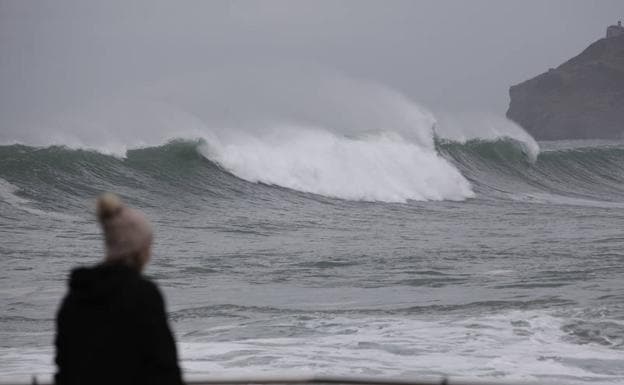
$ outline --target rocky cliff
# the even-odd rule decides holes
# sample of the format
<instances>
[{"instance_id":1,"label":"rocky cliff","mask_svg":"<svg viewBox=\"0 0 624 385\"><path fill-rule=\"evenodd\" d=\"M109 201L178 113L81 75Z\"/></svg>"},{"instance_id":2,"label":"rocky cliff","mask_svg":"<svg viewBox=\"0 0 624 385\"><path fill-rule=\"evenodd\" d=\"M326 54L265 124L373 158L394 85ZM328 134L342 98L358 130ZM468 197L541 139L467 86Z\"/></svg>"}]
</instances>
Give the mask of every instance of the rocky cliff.
<instances>
[{"instance_id":1,"label":"rocky cliff","mask_svg":"<svg viewBox=\"0 0 624 385\"><path fill-rule=\"evenodd\" d=\"M601 39L592 44L580 54L557 67L522 83L510 87L510 105L506 116L519 124L538 140L576 139L619 139L624 138L624 35Z\"/></svg>"}]
</instances>

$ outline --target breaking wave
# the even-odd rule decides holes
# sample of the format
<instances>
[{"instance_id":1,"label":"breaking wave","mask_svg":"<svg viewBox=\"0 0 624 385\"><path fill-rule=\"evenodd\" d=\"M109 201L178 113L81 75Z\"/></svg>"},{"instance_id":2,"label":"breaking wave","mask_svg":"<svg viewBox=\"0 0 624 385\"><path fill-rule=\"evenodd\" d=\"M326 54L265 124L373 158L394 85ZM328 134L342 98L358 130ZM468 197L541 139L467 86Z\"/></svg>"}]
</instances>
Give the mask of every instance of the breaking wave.
<instances>
[{"instance_id":1,"label":"breaking wave","mask_svg":"<svg viewBox=\"0 0 624 385\"><path fill-rule=\"evenodd\" d=\"M465 122L465 127L447 118L438 121L431 113L395 90L374 83L352 79L332 73L310 71L298 72L279 68L270 70L242 71L236 78L222 79L217 76L198 77L154 88L148 95L119 98L83 106L49 121L42 127L0 133L0 142L6 145L2 152L23 151L27 162L36 162L37 157L52 157L50 164L41 165L47 172L59 174L55 180L66 184L52 187L71 192L83 188L91 190L141 184L141 170L135 170L133 157L148 153L165 157L172 145L161 145L176 139L185 140L215 167L208 172L226 172L248 182L258 183L344 200L387 202L465 200L476 196L473 187L459 165L440 151L435 138L442 137L461 143L476 137L491 141L509 137L525 149L533 162L540 149L533 139L512 122L500 119ZM12 183L21 177L9 169L27 170L7 156L2 177ZM172 159L180 173L189 166ZM26 147L10 147L19 143Z\"/></svg>"},{"instance_id":2,"label":"breaking wave","mask_svg":"<svg viewBox=\"0 0 624 385\"><path fill-rule=\"evenodd\" d=\"M426 151L396 136L384 135L355 138L339 137L326 131L311 129L297 129L287 133L282 129L279 134L257 137L245 137L225 145L199 140L190 141L176 140L161 146L131 150L122 158L92 151L56 146L41 148L18 145L0 146L0 197L6 203L26 207L29 202L50 203L64 200L65 206L74 204L72 198L91 197L104 190L114 190L132 196L134 190L157 194L193 194L201 198L211 197L238 198L267 194L267 199L280 199L289 194L304 198L309 195L364 201L395 202L438 200L460 200L471 197L535 202L592 205L621 205L624 201L624 145L556 149L543 151L534 162L523 143L508 139L492 141L471 140L464 143L438 140L434 150Z\"/></svg>"}]
</instances>

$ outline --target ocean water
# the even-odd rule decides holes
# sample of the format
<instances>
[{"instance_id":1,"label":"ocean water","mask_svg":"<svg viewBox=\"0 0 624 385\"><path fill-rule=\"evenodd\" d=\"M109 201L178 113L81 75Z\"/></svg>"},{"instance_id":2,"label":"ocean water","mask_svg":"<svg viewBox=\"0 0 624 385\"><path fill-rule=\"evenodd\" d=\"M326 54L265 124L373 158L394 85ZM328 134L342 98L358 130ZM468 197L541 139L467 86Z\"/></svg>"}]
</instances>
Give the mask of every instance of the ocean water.
<instances>
[{"instance_id":1,"label":"ocean water","mask_svg":"<svg viewBox=\"0 0 624 385\"><path fill-rule=\"evenodd\" d=\"M456 379L583 384L624 384L624 142L534 142L503 137L462 140L432 138L429 142L392 133L341 136L332 131L290 127L261 135L242 135L222 141L208 139L178 140L116 153L66 146L0 145L0 381L28 381L33 374L44 380L53 373L54 316L72 267L97 263L105 252L93 212L95 197L103 191L114 191L153 220L156 235L153 260L145 272L163 288L184 371L187 378L285 373L308 373L419 379L446 375Z\"/></svg>"}]
</instances>

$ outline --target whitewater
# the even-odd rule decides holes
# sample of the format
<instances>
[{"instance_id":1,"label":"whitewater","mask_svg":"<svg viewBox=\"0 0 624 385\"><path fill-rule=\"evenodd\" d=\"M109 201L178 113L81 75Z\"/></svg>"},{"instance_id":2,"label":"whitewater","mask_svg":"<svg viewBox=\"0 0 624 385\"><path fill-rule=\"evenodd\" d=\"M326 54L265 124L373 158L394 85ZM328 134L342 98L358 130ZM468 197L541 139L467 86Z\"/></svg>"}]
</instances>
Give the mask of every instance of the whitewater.
<instances>
[{"instance_id":1,"label":"whitewater","mask_svg":"<svg viewBox=\"0 0 624 385\"><path fill-rule=\"evenodd\" d=\"M274 373L303 373L369 376L415 379L446 376L463 379L554 384L616 384L624 382L624 235L624 143L615 141L536 142L519 127L500 117L437 116L395 91L373 84L333 78L306 80L289 88L290 93L210 95L188 89L225 89L200 85L172 87L158 99L121 99L69 116L62 116L42 129L5 131L0 134L0 286L0 382L50 378L53 371L54 318L71 267L99 262L104 250L93 213L94 198L103 191L114 191L153 220L156 235L153 260L146 273L163 288L186 379ZM264 83L241 87L247 90L272 89Z\"/></svg>"}]
</instances>

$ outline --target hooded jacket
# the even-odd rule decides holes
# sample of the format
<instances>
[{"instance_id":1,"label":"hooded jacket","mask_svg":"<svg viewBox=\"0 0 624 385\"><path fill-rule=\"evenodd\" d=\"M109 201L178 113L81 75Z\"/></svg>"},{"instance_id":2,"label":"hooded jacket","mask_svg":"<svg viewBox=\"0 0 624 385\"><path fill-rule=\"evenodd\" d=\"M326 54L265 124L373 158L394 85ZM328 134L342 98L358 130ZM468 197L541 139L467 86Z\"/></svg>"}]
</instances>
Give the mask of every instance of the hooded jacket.
<instances>
[{"instance_id":1,"label":"hooded jacket","mask_svg":"<svg viewBox=\"0 0 624 385\"><path fill-rule=\"evenodd\" d=\"M168 325L163 299L156 285L141 276L139 272L121 264L102 264L94 267L75 269L71 274L68 293L62 303L57 315L56 356L55 360L58 368L55 378L56 385L96 384L182 384L181 375L178 365L176 348L173 337Z\"/></svg>"}]
</instances>

